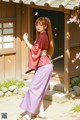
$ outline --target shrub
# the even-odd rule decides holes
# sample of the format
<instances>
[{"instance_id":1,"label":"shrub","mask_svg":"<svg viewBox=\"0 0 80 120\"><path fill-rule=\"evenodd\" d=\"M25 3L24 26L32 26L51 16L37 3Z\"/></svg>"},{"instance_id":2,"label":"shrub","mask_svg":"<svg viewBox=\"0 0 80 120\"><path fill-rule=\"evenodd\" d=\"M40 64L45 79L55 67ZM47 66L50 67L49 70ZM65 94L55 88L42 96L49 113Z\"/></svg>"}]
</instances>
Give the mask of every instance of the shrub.
<instances>
[{"instance_id":1,"label":"shrub","mask_svg":"<svg viewBox=\"0 0 80 120\"><path fill-rule=\"evenodd\" d=\"M74 86L78 86L80 83L80 77L75 77L71 79L71 86L73 89Z\"/></svg>"},{"instance_id":2,"label":"shrub","mask_svg":"<svg viewBox=\"0 0 80 120\"><path fill-rule=\"evenodd\" d=\"M2 86L8 88L9 88L9 86L15 85L19 88L23 87L24 85L24 81L22 79L21 81L17 80L7 80L9 81L5 81L5 82L0 84L0 91Z\"/></svg>"},{"instance_id":3,"label":"shrub","mask_svg":"<svg viewBox=\"0 0 80 120\"><path fill-rule=\"evenodd\" d=\"M80 104L76 105L72 108L72 111L76 112L80 112Z\"/></svg>"}]
</instances>

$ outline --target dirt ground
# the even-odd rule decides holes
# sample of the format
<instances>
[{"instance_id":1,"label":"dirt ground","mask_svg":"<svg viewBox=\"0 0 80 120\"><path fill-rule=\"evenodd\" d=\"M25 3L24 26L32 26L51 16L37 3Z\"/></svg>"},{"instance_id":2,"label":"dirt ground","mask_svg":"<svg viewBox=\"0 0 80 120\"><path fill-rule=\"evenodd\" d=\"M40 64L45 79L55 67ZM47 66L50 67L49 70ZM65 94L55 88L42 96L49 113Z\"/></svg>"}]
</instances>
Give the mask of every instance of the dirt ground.
<instances>
[{"instance_id":1,"label":"dirt ground","mask_svg":"<svg viewBox=\"0 0 80 120\"><path fill-rule=\"evenodd\" d=\"M66 101L68 102L63 103L49 102L51 101L44 100L44 105L46 116L46 120L75 120L76 116L78 116L80 113L75 113L71 110L72 108L73 107L78 104L80 104L80 97L73 99ZM12 95L14 96L5 97L1 97L0 100L0 120L16 120L19 115L20 114L24 111L20 109L19 106L23 98L21 95ZM4 113L7 117L7 119L3 119L4 117ZM38 118L35 120L40 120L42 119L38 119Z\"/></svg>"}]
</instances>

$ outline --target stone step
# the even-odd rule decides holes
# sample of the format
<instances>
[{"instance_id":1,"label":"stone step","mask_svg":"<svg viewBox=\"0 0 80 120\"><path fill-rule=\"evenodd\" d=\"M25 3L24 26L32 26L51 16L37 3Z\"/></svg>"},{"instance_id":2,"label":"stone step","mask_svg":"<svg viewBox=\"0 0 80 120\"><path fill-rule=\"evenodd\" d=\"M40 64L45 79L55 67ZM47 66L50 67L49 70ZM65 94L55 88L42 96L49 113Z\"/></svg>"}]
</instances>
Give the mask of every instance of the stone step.
<instances>
[{"instance_id":1,"label":"stone step","mask_svg":"<svg viewBox=\"0 0 80 120\"><path fill-rule=\"evenodd\" d=\"M47 90L46 94L44 98L46 100L52 101L60 103L66 102L67 100L66 94L62 92L60 92L53 90Z\"/></svg>"},{"instance_id":2,"label":"stone step","mask_svg":"<svg viewBox=\"0 0 80 120\"><path fill-rule=\"evenodd\" d=\"M62 83L59 81L55 81L51 80L49 86L48 90L49 89L50 90L54 90L62 92L64 92L64 83Z\"/></svg>"},{"instance_id":3,"label":"stone step","mask_svg":"<svg viewBox=\"0 0 80 120\"><path fill-rule=\"evenodd\" d=\"M54 90L62 92L64 92L64 84L59 81L56 81L50 80L50 83L48 89L50 90ZM28 79L30 80L26 80L24 81L25 85L25 86L29 86L32 79Z\"/></svg>"},{"instance_id":4,"label":"stone step","mask_svg":"<svg viewBox=\"0 0 80 120\"><path fill-rule=\"evenodd\" d=\"M52 90L47 90L46 94L44 98L46 100L52 101L60 103L62 103L66 101L67 101L66 94L64 93ZM18 90L18 94L23 95L23 97L26 93L29 87L24 87L22 88L21 88Z\"/></svg>"}]
</instances>

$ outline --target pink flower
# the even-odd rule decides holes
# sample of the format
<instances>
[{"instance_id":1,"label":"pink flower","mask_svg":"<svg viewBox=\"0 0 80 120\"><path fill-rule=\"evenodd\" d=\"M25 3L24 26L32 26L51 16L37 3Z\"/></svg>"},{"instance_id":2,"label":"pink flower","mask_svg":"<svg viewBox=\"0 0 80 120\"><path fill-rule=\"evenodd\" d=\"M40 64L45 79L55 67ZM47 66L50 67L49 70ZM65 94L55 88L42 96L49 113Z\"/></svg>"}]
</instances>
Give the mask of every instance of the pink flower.
<instances>
[{"instance_id":1,"label":"pink flower","mask_svg":"<svg viewBox=\"0 0 80 120\"><path fill-rule=\"evenodd\" d=\"M77 21L78 25L80 22L79 18Z\"/></svg>"},{"instance_id":2,"label":"pink flower","mask_svg":"<svg viewBox=\"0 0 80 120\"><path fill-rule=\"evenodd\" d=\"M73 18L70 18L70 19L71 24L74 20Z\"/></svg>"},{"instance_id":3,"label":"pink flower","mask_svg":"<svg viewBox=\"0 0 80 120\"><path fill-rule=\"evenodd\" d=\"M80 59L80 52L76 54L76 59Z\"/></svg>"}]
</instances>

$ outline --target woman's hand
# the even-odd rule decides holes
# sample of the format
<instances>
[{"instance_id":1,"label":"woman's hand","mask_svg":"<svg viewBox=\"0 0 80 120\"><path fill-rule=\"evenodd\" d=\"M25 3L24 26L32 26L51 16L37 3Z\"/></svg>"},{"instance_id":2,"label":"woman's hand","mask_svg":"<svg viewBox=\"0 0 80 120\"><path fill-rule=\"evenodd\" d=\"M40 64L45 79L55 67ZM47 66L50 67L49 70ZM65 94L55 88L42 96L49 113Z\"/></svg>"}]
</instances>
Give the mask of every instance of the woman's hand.
<instances>
[{"instance_id":1,"label":"woman's hand","mask_svg":"<svg viewBox=\"0 0 80 120\"><path fill-rule=\"evenodd\" d=\"M25 42L30 49L32 48L32 44L28 41L28 33L24 33L23 38Z\"/></svg>"},{"instance_id":2,"label":"woman's hand","mask_svg":"<svg viewBox=\"0 0 80 120\"><path fill-rule=\"evenodd\" d=\"M28 33L24 33L23 38L26 43L26 40L28 40Z\"/></svg>"}]
</instances>

